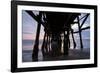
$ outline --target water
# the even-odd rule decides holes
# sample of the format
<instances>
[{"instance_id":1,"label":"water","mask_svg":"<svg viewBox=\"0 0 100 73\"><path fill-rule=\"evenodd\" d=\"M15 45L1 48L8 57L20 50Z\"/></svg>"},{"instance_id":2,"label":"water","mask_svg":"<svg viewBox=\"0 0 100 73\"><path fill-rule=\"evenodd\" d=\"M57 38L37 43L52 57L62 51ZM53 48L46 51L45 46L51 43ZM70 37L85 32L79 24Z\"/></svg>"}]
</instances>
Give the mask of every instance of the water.
<instances>
[{"instance_id":1,"label":"water","mask_svg":"<svg viewBox=\"0 0 100 73\"><path fill-rule=\"evenodd\" d=\"M84 39L82 40L83 44L83 51L88 52L90 51L90 39ZM79 39L75 39L76 45L76 49L80 49L80 40ZM73 43L71 43L71 49L73 49Z\"/></svg>"},{"instance_id":2,"label":"water","mask_svg":"<svg viewBox=\"0 0 100 73\"><path fill-rule=\"evenodd\" d=\"M25 62L31 62L32 60L32 52L33 46L35 41L31 40L23 40L23 44L21 45L23 45L22 54L22 61ZM84 52L88 52L89 54L90 50L90 39L84 39L83 42L84 49L83 50ZM40 40L39 45L39 51L38 56L38 60L41 61L43 60L41 49L41 47L43 40ZM77 44L76 48L74 48L80 50L80 43L79 39L75 39L75 40ZM71 40L71 49L73 49L73 44Z\"/></svg>"}]
</instances>

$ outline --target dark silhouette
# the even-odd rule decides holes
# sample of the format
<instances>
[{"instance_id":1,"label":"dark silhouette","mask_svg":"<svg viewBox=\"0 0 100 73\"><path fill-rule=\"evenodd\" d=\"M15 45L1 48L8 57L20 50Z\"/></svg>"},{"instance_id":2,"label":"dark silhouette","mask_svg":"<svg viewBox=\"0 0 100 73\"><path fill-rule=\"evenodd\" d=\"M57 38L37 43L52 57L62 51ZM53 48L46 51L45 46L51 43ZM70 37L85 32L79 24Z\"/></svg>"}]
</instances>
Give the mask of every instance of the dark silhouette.
<instances>
[{"instance_id":1,"label":"dark silhouette","mask_svg":"<svg viewBox=\"0 0 100 73\"><path fill-rule=\"evenodd\" d=\"M32 11L26 11L30 16L38 22L37 30L36 35L35 44L33 48L33 52L32 57L33 61L38 61L38 57L39 43L39 37L41 25L43 25L45 34L44 35L42 46L41 49L42 47L42 53L44 58L46 55L50 55L48 56L53 57L63 55L67 55L67 56L69 55L70 41L69 35L71 34L72 36L74 47L72 48L76 48L76 44L77 45L75 41L74 36L75 33L79 33L80 43L81 47L79 48L83 49L82 37L81 32L83 30L91 28L89 27L82 28L82 27L89 15L90 14L87 14L83 17L80 19L79 20L79 15L80 17L81 13L69 13L65 12L67 13L55 12L47 12L39 11L39 15L35 15ZM76 22L78 25L78 29L80 30L76 31L73 31L72 26L73 25L75 24ZM61 44L64 43L63 49L64 51L64 53L61 53ZM63 34L64 39L62 42L61 38L61 34ZM80 20L83 19L82 23L80 25ZM76 21L73 20L77 19L76 20Z\"/></svg>"}]
</instances>

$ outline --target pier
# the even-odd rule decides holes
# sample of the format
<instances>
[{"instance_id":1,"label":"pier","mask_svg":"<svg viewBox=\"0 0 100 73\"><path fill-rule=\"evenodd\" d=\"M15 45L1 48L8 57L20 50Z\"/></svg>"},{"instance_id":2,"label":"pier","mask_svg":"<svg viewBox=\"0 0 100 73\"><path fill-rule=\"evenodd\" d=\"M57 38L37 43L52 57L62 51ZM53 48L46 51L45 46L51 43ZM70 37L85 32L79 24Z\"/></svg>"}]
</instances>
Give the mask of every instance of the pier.
<instances>
[{"instance_id":1,"label":"pier","mask_svg":"<svg viewBox=\"0 0 100 73\"><path fill-rule=\"evenodd\" d=\"M89 15L87 12L84 16L83 15L80 19L81 13L77 13L61 12L53 12L39 11L39 14L37 15L34 14L34 12L27 10L26 11L36 22L37 20L37 29L36 33L35 44L33 45L32 56L32 61L38 61L39 47L40 30L42 25L44 28L44 35L43 42L41 48L42 57L44 61L51 60L62 60L69 59L67 60L76 59L88 59L90 56L90 54L83 51L84 49L82 37L82 31L89 29L90 29L90 26L84 27L84 28L82 27L85 23L87 19L89 16ZM80 50L76 50L75 47L76 49L77 42L75 40L74 34L77 34L78 32L80 43ZM78 31L73 31L75 30L71 27L74 25L77 25L78 27ZM73 45L73 50L70 49L71 45L70 47L71 42L74 46ZM71 35L71 37L73 42L72 43L69 35Z\"/></svg>"}]
</instances>

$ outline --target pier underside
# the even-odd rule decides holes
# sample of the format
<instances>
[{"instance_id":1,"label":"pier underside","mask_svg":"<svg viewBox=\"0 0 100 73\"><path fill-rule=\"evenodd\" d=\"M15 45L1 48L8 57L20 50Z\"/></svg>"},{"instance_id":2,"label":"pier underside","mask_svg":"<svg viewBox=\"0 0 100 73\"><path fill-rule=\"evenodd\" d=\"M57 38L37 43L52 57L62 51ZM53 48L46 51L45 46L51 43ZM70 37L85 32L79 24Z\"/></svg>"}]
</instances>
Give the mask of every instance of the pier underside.
<instances>
[{"instance_id":1,"label":"pier underside","mask_svg":"<svg viewBox=\"0 0 100 73\"><path fill-rule=\"evenodd\" d=\"M26 11L33 19L37 21L37 29L35 43L33 46L33 50L25 53L26 54L28 55L29 54L29 57L33 57L28 60L33 61L46 61L63 60L68 60L85 59L89 59L90 57L90 52L88 52L84 51L84 48L82 39L85 39L83 38L82 37L82 31L90 28L90 26L89 26L82 28L82 27L87 19L89 15L88 13L84 14L86 15L80 18L81 14L82 13L77 13L61 12L49 12L39 11L39 14L37 15L33 14L35 13L31 11L27 11L26 9ZM44 28L44 35L43 42L41 48L42 49L39 49L40 33L41 26L45 27ZM78 39L80 40L80 48L79 50L75 49L77 45L77 41L76 43L74 34L78 34L79 35ZM74 25L75 25L79 26L77 27L78 31L73 31L75 30L71 27ZM73 49L70 49L71 45L69 44L72 44L73 43ZM71 40L70 38L70 34L72 38ZM27 60L23 57L26 62ZM73 42L69 42L72 40ZM30 52L30 54L28 53Z\"/></svg>"}]
</instances>

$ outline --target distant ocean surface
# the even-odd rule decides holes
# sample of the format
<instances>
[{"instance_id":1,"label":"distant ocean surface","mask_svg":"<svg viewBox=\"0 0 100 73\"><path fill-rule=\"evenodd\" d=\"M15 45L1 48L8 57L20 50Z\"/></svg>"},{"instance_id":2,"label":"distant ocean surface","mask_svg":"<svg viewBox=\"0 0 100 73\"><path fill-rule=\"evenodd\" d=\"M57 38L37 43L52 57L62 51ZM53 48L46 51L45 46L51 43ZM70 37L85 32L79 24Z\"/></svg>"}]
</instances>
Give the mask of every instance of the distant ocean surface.
<instances>
[{"instance_id":1,"label":"distant ocean surface","mask_svg":"<svg viewBox=\"0 0 100 73\"><path fill-rule=\"evenodd\" d=\"M32 51L34 44L35 40L22 40L22 48L23 46L22 51L22 58L23 62L28 62L32 61L32 57L31 54L32 56ZM83 51L88 52L90 52L90 39L83 39L83 48L84 46ZM80 43L79 39L75 39L76 43L77 44L76 49L80 49ZM41 47L43 40L40 40L39 43L39 49L40 51L41 49ZM71 39L70 43L71 42L70 46L72 46L69 48L73 49L73 43ZM43 58L42 57L42 53L39 51L39 56L40 56L39 59Z\"/></svg>"},{"instance_id":2,"label":"distant ocean surface","mask_svg":"<svg viewBox=\"0 0 100 73\"><path fill-rule=\"evenodd\" d=\"M34 45L35 40L22 40L23 51L24 50L32 50ZM90 39L83 39L83 43L84 49L90 48ZM78 49L80 49L80 40L79 39L75 39L77 47L76 45L77 50ZM43 41L44 40L40 40L39 43L39 47L40 49ZM73 47L73 43L71 39L70 43L71 41L70 45L72 49Z\"/></svg>"}]
</instances>

